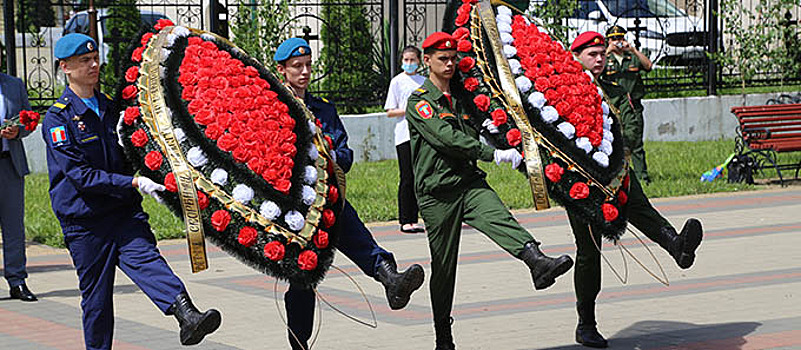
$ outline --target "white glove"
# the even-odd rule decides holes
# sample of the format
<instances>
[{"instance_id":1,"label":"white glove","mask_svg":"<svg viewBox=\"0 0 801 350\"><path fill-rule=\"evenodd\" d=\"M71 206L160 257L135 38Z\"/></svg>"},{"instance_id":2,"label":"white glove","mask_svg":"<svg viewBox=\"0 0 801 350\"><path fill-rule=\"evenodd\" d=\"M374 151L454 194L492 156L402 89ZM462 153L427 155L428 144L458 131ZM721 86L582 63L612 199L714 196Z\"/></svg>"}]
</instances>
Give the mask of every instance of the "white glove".
<instances>
[{"instance_id":1,"label":"white glove","mask_svg":"<svg viewBox=\"0 0 801 350\"><path fill-rule=\"evenodd\" d=\"M122 138L122 131L124 120L124 116L120 115L118 122L116 126L117 139L117 143L122 147L124 147L123 141Z\"/></svg>"},{"instance_id":2,"label":"white glove","mask_svg":"<svg viewBox=\"0 0 801 350\"><path fill-rule=\"evenodd\" d=\"M497 127L495 126L490 118L487 118L489 119L486 119L482 122L482 126L487 129L489 133L494 134L500 133Z\"/></svg>"},{"instance_id":3,"label":"white glove","mask_svg":"<svg viewBox=\"0 0 801 350\"><path fill-rule=\"evenodd\" d=\"M163 191L167 188L160 184L156 183L150 179L146 177L138 176L137 181L139 190L143 193L149 195L153 197L158 201L160 201L160 197L158 196L157 192Z\"/></svg>"},{"instance_id":4,"label":"white glove","mask_svg":"<svg viewBox=\"0 0 801 350\"><path fill-rule=\"evenodd\" d=\"M493 154L494 160L497 164L504 162L512 163L511 164L514 169L518 168L523 159L522 155L515 149L513 147L512 149L500 150L496 149Z\"/></svg>"}]
</instances>

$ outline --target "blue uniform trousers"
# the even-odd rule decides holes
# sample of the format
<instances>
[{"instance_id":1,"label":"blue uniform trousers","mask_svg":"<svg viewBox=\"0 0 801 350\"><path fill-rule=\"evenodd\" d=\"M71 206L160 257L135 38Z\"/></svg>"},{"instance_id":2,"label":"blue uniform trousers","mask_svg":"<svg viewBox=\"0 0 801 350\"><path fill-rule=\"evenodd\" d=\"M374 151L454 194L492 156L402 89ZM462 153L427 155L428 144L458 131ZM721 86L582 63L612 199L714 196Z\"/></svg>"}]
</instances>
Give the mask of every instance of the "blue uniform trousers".
<instances>
[{"instance_id":1,"label":"blue uniform trousers","mask_svg":"<svg viewBox=\"0 0 801 350\"><path fill-rule=\"evenodd\" d=\"M90 229L74 226L64 227L66 245L69 250L79 278L79 283L82 299L84 337L87 350L111 348L113 338L114 318L112 295L116 269L117 266L150 298L163 313L168 314L178 294L185 291L183 283L172 271L156 247L156 241L148 223L146 213L140 212L133 215L105 218L103 223Z\"/></svg>"},{"instance_id":2,"label":"blue uniform trousers","mask_svg":"<svg viewBox=\"0 0 801 350\"><path fill-rule=\"evenodd\" d=\"M393 255L379 246L354 209L349 202L345 201L344 207L338 218L338 241L335 247L352 261L368 276L375 278L378 265L382 259L394 261ZM287 312L288 325L291 331L289 335L290 343L293 349L308 349L307 342L311 335L313 324L315 305L315 295L313 290L291 284L285 295L285 305Z\"/></svg>"},{"instance_id":3,"label":"blue uniform trousers","mask_svg":"<svg viewBox=\"0 0 801 350\"><path fill-rule=\"evenodd\" d=\"M11 159L12 158L0 158L0 205L0 230L2 230L4 275L10 287L15 287L24 283L27 277L26 266L24 219L24 178L17 173Z\"/></svg>"}]
</instances>

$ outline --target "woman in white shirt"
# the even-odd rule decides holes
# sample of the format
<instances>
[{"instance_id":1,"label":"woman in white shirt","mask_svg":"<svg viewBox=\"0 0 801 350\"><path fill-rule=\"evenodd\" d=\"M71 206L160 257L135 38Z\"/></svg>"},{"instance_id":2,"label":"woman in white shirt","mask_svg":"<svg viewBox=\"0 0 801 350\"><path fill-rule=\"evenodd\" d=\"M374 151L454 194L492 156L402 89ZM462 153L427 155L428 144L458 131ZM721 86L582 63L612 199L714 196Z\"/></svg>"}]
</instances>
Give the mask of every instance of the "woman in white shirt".
<instances>
[{"instance_id":1,"label":"woman in white shirt","mask_svg":"<svg viewBox=\"0 0 801 350\"><path fill-rule=\"evenodd\" d=\"M398 193L398 200L400 231L407 233L415 233L424 231L423 227L418 224L418 208L414 190L414 181L411 155L409 131L405 115L407 100L413 91L420 87L425 80L424 76L416 74L421 60L421 52L416 46L406 46L401 52L403 72L394 77L390 84L386 102L384 107L387 112L387 116L396 120L394 135L400 173L400 181Z\"/></svg>"}]
</instances>

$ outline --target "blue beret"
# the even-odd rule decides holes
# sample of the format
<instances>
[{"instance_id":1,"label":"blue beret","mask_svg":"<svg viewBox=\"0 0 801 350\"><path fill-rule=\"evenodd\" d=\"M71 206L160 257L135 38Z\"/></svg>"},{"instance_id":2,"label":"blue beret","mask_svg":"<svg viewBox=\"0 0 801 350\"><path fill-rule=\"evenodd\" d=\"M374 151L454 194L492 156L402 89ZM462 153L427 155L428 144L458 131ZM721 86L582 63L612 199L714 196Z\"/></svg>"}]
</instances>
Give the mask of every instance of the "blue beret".
<instances>
[{"instance_id":1,"label":"blue beret","mask_svg":"<svg viewBox=\"0 0 801 350\"><path fill-rule=\"evenodd\" d=\"M294 37L296 38L289 38L279 45L273 58L275 62L282 62L292 57L296 57L300 56L311 55L311 49L309 45L306 40L300 38Z\"/></svg>"},{"instance_id":2,"label":"blue beret","mask_svg":"<svg viewBox=\"0 0 801 350\"><path fill-rule=\"evenodd\" d=\"M54 56L58 59L65 59L74 56L80 55L98 50L96 42L90 37L86 35L77 33L71 33L64 36L59 40L57 42L54 49Z\"/></svg>"}]
</instances>

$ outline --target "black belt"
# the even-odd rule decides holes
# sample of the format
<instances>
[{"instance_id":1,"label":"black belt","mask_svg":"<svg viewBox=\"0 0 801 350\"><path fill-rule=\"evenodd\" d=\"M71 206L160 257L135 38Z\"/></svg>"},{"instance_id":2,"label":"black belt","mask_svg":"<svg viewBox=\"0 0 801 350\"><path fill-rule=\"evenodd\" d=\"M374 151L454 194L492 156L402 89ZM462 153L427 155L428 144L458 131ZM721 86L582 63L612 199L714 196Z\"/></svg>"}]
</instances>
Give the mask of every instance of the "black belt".
<instances>
[{"instance_id":1,"label":"black belt","mask_svg":"<svg viewBox=\"0 0 801 350\"><path fill-rule=\"evenodd\" d=\"M10 152L8 151L2 151L4 152L0 152L0 159L6 158L10 158L11 156Z\"/></svg>"}]
</instances>

